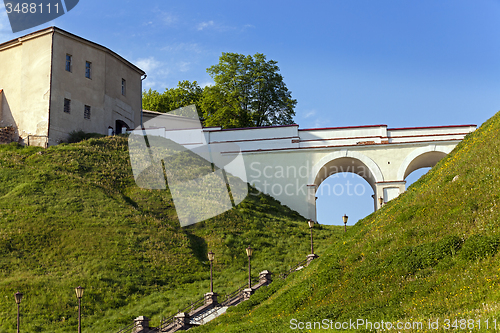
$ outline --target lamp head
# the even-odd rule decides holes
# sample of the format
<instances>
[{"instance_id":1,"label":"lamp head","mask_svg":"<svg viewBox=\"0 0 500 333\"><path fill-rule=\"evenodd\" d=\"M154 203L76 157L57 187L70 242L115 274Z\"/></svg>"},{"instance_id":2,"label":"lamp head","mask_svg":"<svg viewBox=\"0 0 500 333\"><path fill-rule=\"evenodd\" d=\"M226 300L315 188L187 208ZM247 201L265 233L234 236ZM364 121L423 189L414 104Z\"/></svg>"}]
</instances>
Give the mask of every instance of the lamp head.
<instances>
[{"instance_id":1,"label":"lamp head","mask_svg":"<svg viewBox=\"0 0 500 333\"><path fill-rule=\"evenodd\" d=\"M249 245L247 249L246 247L246 252L248 257L251 257L253 252L253 250Z\"/></svg>"},{"instance_id":2,"label":"lamp head","mask_svg":"<svg viewBox=\"0 0 500 333\"><path fill-rule=\"evenodd\" d=\"M23 296L23 294L19 292L18 291L15 295L15 300L17 304L20 304Z\"/></svg>"},{"instance_id":3,"label":"lamp head","mask_svg":"<svg viewBox=\"0 0 500 333\"><path fill-rule=\"evenodd\" d=\"M80 299L83 297L84 288L80 286L79 285L76 289L75 287L76 296L79 300Z\"/></svg>"},{"instance_id":4,"label":"lamp head","mask_svg":"<svg viewBox=\"0 0 500 333\"><path fill-rule=\"evenodd\" d=\"M309 227L312 228L313 228L315 222L313 220L309 220L308 223Z\"/></svg>"},{"instance_id":5,"label":"lamp head","mask_svg":"<svg viewBox=\"0 0 500 333\"><path fill-rule=\"evenodd\" d=\"M209 261L213 261L215 256L215 252L214 254L211 250L208 254L208 257Z\"/></svg>"},{"instance_id":6,"label":"lamp head","mask_svg":"<svg viewBox=\"0 0 500 333\"><path fill-rule=\"evenodd\" d=\"M344 224L346 224L348 220L348 217L345 213L343 217L342 215L342 217Z\"/></svg>"}]
</instances>

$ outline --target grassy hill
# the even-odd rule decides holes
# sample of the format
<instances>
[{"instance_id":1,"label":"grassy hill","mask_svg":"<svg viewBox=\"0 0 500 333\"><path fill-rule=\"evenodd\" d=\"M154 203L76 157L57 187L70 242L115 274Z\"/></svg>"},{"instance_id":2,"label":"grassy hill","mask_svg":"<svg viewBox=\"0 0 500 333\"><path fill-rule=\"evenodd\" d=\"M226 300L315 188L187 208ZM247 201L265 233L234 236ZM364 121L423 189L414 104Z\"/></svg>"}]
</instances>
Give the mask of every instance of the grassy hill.
<instances>
[{"instance_id":1,"label":"grassy hill","mask_svg":"<svg viewBox=\"0 0 500 333\"><path fill-rule=\"evenodd\" d=\"M77 330L77 301L74 288L80 285L86 288L82 302L83 332L113 332L132 323L133 318L142 315L150 317L154 326L159 325L161 317L167 317L209 291L209 263L205 254L211 250L217 254L214 263L214 290L221 294L232 291L247 282L247 260L245 249L249 244L255 249L252 261L254 276L266 268L277 275L304 258L309 252L309 230L303 217L271 198L254 192L237 207L215 218L184 228L179 225L169 190L142 190L135 185L129 161L126 137L93 138L76 144L64 144L46 149L8 145L0 146L0 333L15 331L16 307L13 294L20 290L24 295L21 305L21 332L65 332ZM341 228L323 226L315 229L316 249L321 256L332 235L341 235Z\"/></svg>"},{"instance_id":2,"label":"grassy hill","mask_svg":"<svg viewBox=\"0 0 500 333\"><path fill-rule=\"evenodd\" d=\"M285 281L274 282L270 287L258 291L255 298L229 310L227 314L192 332L277 332L300 331L299 321L307 332L322 332L326 327L335 329L335 323L349 323L344 331L355 331L348 321L364 320L356 331L362 332L377 327L374 323L389 322L395 329L398 321L413 328L399 331L412 332L420 331L447 332L445 325L454 330L488 332L500 328L500 264L498 252L500 239L500 113L493 117L458 145L456 149L399 197L386 204L382 209L360 221L345 234L339 234L320 258L312 263L307 270L295 273ZM440 324L437 330L429 329L429 321ZM314 321L323 324L323 329L315 328ZM418 322L423 322L422 328L418 329Z\"/></svg>"}]
</instances>

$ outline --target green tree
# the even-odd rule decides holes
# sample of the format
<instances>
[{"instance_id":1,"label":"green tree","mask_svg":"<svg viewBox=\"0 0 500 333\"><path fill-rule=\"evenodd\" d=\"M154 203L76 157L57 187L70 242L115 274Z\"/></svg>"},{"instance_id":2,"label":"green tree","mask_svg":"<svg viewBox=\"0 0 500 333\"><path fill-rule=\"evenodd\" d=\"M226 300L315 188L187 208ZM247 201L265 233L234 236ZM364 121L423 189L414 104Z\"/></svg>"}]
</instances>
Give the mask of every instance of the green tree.
<instances>
[{"instance_id":1,"label":"green tree","mask_svg":"<svg viewBox=\"0 0 500 333\"><path fill-rule=\"evenodd\" d=\"M185 80L178 82L178 87L167 89L161 94L155 90L150 89L143 92L143 109L152 111L163 112L168 112L184 106L195 104L201 117L201 101L203 94L203 90L196 81L190 82Z\"/></svg>"},{"instance_id":2,"label":"green tree","mask_svg":"<svg viewBox=\"0 0 500 333\"><path fill-rule=\"evenodd\" d=\"M253 57L235 53L223 53L218 64L206 69L214 80L215 85L204 89L201 107L206 126L240 127L277 125L292 124L295 113L294 108L297 101L291 98L291 93L287 88L279 71L276 61L272 60L267 61L264 54L256 53Z\"/></svg>"},{"instance_id":3,"label":"green tree","mask_svg":"<svg viewBox=\"0 0 500 333\"><path fill-rule=\"evenodd\" d=\"M276 61L272 60L267 61L265 55L258 53L253 56L234 53L223 53L218 64L206 69L214 80L215 84L202 89L196 81L180 81L177 87L168 89L161 93L151 89L143 92L143 109L161 112L168 112L178 108L194 104L197 108L200 119L205 126L221 126L225 128L252 127L292 124L295 113L294 108L297 101L291 98L291 93L287 88L279 71Z\"/></svg>"}]
</instances>

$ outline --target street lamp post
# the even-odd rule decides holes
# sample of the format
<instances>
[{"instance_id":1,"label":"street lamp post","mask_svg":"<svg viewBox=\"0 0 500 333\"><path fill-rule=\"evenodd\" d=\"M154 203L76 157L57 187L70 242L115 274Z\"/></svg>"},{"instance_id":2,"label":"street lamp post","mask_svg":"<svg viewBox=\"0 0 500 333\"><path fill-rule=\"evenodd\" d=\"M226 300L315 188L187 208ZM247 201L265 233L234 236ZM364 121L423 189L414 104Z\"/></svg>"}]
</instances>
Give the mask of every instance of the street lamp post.
<instances>
[{"instance_id":1,"label":"street lamp post","mask_svg":"<svg viewBox=\"0 0 500 333\"><path fill-rule=\"evenodd\" d=\"M22 293L18 292L15 295L15 299L17 306L17 333L21 332L20 331L20 305L23 295Z\"/></svg>"},{"instance_id":2,"label":"street lamp post","mask_svg":"<svg viewBox=\"0 0 500 333\"><path fill-rule=\"evenodd\" d=\"M342 217L344 225L345 233L346 231L346 226L348 219L348 217L345 213L343 217Z\"/></svg>"},{"instance_id":3,"label":"street lamp post","mask_svg":"<svg viewBox=\"0 0 500 333\"><path fill-rule=\"evenodd\" d=\"M311 254L314 254L313 241L313 234L312 229L313 231L314 222L313 220L309 220L308 223L310 230L311 247Z\"/></svg>"},{"instance_id":4,"label":"street lamp post","mask_svg":"<svg viewBox=\"0 0 500 333\"><path fill-rule=\"evenodd\" d=\"M208 254L208 258L210 262L210 293L213 293L213 280L212 269L212 265L215 255L211 250Z\"/></svg>"},{"instance_id":5,"label":"street lamp post","mask_svg":"<svg viewBox=\"0 0 500 333\"><path fill-rule=\"evenodd\" d=\"M249 245L247 249L246 247L246 251L248 259L248 268L249 276L248 280L249 284L249 288L251 288L251 258L253 251L253 250Z\"/></svg>"},{"instance_id":6,"label":"street lamp post","mask_svg":"<svg viewBox=\"0 0 500 333\"><path fill-rule=\"evenodd\" d=\"M83 296L84 288L80 286L79 285L76 289L75 287L76 296L78 300L78 333L81 333L81 299Z\"/></svg>"}]
</instances>

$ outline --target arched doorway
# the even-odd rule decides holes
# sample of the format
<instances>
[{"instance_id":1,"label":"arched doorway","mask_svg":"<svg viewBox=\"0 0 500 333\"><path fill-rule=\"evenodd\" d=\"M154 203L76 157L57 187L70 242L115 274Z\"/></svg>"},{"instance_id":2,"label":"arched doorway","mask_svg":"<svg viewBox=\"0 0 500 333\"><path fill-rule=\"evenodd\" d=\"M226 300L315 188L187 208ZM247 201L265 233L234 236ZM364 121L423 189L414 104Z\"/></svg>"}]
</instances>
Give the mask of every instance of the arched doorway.
<instances>
[{"instance_id":1,"label":"arched doorway","mask_svg":"<svg viewBox=\"0 0 500 333\"><path fill-rule=\"evenodd\" d=\"M116 120L115 125L115 134L121 134L125 132L127 130L129 130L129 127L124 121L120 120Z\"/></svg>"}]
</instances>

